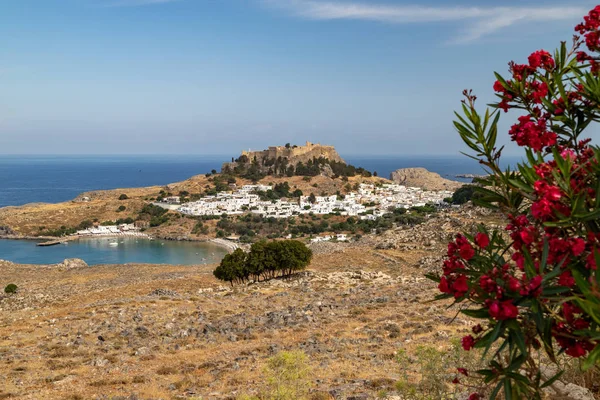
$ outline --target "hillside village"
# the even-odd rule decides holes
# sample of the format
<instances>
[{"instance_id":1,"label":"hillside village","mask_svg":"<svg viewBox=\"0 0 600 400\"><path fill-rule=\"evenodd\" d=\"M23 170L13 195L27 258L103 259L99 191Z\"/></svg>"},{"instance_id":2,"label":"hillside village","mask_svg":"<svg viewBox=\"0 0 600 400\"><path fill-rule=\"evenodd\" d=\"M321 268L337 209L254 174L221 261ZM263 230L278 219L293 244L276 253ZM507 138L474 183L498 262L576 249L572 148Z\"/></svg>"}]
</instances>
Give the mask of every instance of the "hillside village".
<instances>
[{"instance_id":1,"label":"hillside village","mask_svg":"<svg viewBox=\"0 0 600 400\"><path fill-rule=\"evenodd\" d=\"M198 201L187 203L175 209L181 213L194 216L213 215L240 215L248 212L266 217L285 218L303 214L327 214L338 213L344 216L358 216L362 219L375 219L387 213L396 208L407 208L429 204L441 205L445 199L452 196L452 191L430 191L394 184L384 184L377 186L370 184L360 184L358 192L351 192L343 196L334 195L324 196L300 196L299 201L295 201L283 199L267 201L261 199L258 193L273 189L268 185L245 185L235 192L221 192L216 195L203 197ZM178 198L166 198L164 202L176 202Z\"/></svg>"}]
</instances>

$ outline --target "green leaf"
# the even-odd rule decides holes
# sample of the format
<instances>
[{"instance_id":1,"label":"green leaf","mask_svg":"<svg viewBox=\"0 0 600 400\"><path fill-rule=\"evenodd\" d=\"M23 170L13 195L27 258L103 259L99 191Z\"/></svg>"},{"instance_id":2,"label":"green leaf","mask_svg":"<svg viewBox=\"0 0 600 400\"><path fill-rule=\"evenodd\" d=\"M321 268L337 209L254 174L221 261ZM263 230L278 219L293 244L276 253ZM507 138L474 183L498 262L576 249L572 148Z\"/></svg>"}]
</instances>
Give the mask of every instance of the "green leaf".
<instances>
[{"instance_id":1,"label":"green leaf","mask_svg":"<svg viewBox=\"0 0 600 400\"><path fill-rule=\"evenodd\" d=\"M497 397L503 385L503 383L501 380L496 386L490 395L489 399L492 400L498 399L497 398Z\"/></svg>"},{"instance_id":2,"label":"green leaf","mask_svg":"<svg viewBox=\"0 0 600 400\"><path fill-rule=\"evenodd\" d=\"M525 340L522 332L520 331L512 330L511 332L511 336L510 336L517 345L522 354L528 354L526 345L525 344Z\"/></svg>"},{"instance_id":3,"label":"green leaf","mask_svg":"<svg viewBox=\"0 0 600 400\"><path fill-rule=\"evenodd\" d=\"M600 345L596 345L596 347L589 354L582 364L582 371L586 371L595 365L600 361Z\"/></svg>"},{"instance_id":4,"label":"green leaf","mask_svg":"<svg viewBox=\"0 0 600 400\"><path fill-rule=\"evenodd\" d=\"M553 384L555 382L563 375L565 371L563 370L561 371L560 371L555 375L549 379L540 386L540 388L544 388L549 386Z\"/></svg>"},{"instance_id":5,"label":"green leaf","mask_svg":"<svg viewBox=\"0 0 600 400\"><path fill-rule=\"evenodd\" d=\"M470 317L482 319L480 318L487 318L489 317L489 313L488 309L484 308L480 308L482 309L474 310L471 309L461 310L461 314L462 313Z\"/></svg>"},{"instance_id":6,"label":"green leaf","mask_svg":"<svg viewBox=\"0 0 600 400\"><path fill-rule=\"evenodd\" d=\"M510 380L505 378L504 381L504 388L505 400L512 400L512 386Z\"/></svg>"}]
</instances>

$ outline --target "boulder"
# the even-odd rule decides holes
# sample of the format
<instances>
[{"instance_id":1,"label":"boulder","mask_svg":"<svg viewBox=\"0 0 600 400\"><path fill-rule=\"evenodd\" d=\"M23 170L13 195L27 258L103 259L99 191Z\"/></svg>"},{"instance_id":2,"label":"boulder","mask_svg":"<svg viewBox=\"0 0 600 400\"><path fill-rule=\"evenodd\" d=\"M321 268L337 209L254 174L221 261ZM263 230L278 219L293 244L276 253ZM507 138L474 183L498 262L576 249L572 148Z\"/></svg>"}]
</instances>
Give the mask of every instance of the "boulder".
<instances>
[{"instance_id":1,"label":"boulder","mask_svg":"<svg viewBox=\"0 0 600 400\"><path fill-rule=\"evenodd\" d=\"M78 268L88 267L88 265L84 260L76 258L71 258L73 259L65 259L63 262L56 264L56 267L61 268L68 270Z\"/></svg>"}]
</instances>

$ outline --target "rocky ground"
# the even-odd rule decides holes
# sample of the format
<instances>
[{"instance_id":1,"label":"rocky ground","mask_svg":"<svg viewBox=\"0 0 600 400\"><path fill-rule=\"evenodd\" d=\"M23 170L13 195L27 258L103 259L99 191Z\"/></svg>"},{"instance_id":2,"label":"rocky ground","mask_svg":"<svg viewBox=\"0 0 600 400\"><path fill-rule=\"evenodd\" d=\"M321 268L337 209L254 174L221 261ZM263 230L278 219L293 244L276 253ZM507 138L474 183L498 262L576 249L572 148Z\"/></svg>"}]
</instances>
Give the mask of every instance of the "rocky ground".
<instances>
[{"instance_id":1,"label":"rocky ground","mask_svg":"<svg viewBox=\"0 0 600 400\"><path fill-rule=\"evenodd\" d=\"M473 324L444 303L430 302L437 292L433 283L423 278L423 273L437 269L447 239L460 227L467 228L477 221L491 222L491 217L471 210L471 217L448 212L416 228L400 228L355 244L323 243L314 246L314 260L307 271L288 280L276 280L235 287L224 286L212 277L213 266L186 267L151 265L111 265L90 267L76 260L48 266L18 265L0 261L0 285L13 282L19 286L18 293L0 298L0 398L39 399L223 399L261 393L267 384L263 366L269 358L283 350L301 350L308 355L311 368L311 397L315 399L350 399L397 398L396 383L408 368L397 361L398 350L404 350L410 357L421 348L448 349L453 338L460 338Z\"/></svg>"}]
</instances>

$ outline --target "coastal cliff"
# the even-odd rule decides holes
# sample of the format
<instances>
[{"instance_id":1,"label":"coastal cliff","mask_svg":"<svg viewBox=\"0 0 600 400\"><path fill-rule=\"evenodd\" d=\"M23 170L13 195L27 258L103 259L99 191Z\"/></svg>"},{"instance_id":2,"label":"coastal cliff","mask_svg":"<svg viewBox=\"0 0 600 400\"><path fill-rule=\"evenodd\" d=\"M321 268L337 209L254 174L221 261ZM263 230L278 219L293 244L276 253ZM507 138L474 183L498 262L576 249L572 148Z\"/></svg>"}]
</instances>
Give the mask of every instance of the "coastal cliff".
<instances>
[{"instance_id":1,"label":"coastal cliff","mask_svg":"<svg viewBox=\"0 0 600 400\"><path fill-rule=\"evenodd\" d=\"M438 173L431 172L424 168L403 168L395 171L390 174L390 179L395 183L411 187L419 187L425 190L447 190L454 191L463 185L462 183L442 178Z\"/></svg>"}]
</instances>

